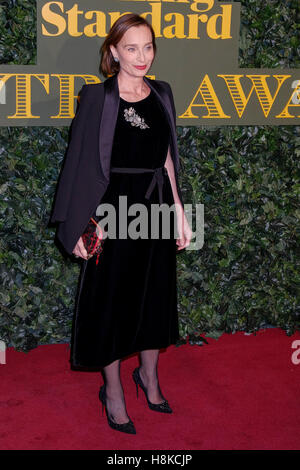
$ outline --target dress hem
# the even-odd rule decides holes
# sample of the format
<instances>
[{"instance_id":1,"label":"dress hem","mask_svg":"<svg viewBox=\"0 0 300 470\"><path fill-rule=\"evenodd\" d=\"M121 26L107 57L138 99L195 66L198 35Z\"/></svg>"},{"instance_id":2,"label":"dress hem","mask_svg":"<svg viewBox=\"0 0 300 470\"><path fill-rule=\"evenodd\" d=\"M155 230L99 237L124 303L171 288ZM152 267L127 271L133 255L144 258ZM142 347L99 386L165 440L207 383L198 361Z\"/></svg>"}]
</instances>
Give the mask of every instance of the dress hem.
<instances>
[{"instance_id":1,"label":"dress hem","mask_svg":"<svg viewBox=\"0 0 300 470\"><path fill-rule=\"evenodd\" d=\"M172 345L176 345L180 341L180 337L178 337L178 339L170 342L166 345L162 346L158 346L144 347L143 348L120 355L109 362L102 365L85 365L77 363L75 365L74 361L70 360L71 365L71 369L74 370L80 369L99 370L117 360L124 360L128 358L128 356L130 356L138 353L145 350L152 349L165 349Z\"/></svg>"}]
</instances>

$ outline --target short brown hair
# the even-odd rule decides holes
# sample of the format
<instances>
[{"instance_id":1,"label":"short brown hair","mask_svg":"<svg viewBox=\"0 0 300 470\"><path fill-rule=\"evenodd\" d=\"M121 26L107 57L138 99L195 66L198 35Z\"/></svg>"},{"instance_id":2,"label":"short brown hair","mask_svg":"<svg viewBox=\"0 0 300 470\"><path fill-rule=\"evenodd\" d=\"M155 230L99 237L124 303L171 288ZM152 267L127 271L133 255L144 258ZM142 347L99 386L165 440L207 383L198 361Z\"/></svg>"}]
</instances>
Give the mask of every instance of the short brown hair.
<instances>
[{"instance_id":1,"label":"short brown hair","mask_svg":"<svg viewBox=\"0 0 300 470\"><path fill-rule=\"evenodd\" d=\"M126 31L133 26L138 26L143 25L147 26L150 30L152 35L152 40L154 53L155 55L156 51L155 34L151 24L145 19L139 15L134 13L123 14L111 27L110 30L105 39L100 49L101 57L100 65L99 69L105 77L119 72L120 67L118 62L115 61L110 48L111 45L116 46L122 38Z\"/></svg>"}]
</instances>

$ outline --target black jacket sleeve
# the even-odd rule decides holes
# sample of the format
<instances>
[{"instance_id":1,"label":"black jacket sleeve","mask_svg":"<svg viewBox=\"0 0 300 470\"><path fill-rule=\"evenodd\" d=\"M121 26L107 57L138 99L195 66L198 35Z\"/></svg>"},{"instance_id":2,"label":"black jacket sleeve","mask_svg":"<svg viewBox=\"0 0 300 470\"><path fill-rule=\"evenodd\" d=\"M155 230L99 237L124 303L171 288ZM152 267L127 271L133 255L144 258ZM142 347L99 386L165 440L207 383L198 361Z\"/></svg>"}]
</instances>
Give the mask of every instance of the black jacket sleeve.
<instances>
[{"instance_id":1,"label":"black jacket sleeve","mask_svg":"<svg viewBox=\"0 0 300 470\"><path fill-rule=\"evenodd\" d=\"M179 166L178 171L175 167L175 177L177 185L177 189L178 195L182 205L182 207L184 207L184 203L182 194L179 182L179 178L178 177L179 173L182 169L182 164L179 155L178 151L178 147L176 145L177 149L176 148L178 155L179 162ZM168 82L164 82L168 85L169 94L172 110L174 124L175 130L176 128L176 110L175 106L173 93L170 85Z\"/></svg>"},{"instance_id":2,"label":"black jacket sleeve","mask_svg":"<svg viewBox=\"0 0 300 470\"><path fill-rule=\"evenodd\" d=\"M86 98L87 86L84 84L79 92L80 100L79 104L77 106L76 112L71 125L70 132L71 132L70 141L67 151L57 187L56 195L53 212L50 221L53 222L61 222L66 220L68 208L73 187L74 180L79 162L81 151L81 147L83 140L83 135L87 114L87 104L85 100Z\"/></svg>"}]
</instances>

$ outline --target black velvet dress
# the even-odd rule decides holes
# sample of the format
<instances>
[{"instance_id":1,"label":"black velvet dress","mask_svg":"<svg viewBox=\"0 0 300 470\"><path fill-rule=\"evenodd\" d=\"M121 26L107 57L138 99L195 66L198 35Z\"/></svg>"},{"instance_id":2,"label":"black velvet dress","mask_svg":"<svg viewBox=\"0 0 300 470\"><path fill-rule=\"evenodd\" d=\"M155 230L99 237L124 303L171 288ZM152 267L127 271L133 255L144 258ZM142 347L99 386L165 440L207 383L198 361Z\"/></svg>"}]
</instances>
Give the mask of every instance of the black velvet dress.
<instances>
[{"instance_id":1,"label":"black velvet dress","mask_svg":"<svg viewBox=\"0 0 300 470\"><path fill-rule=\"evenodd\" d=\"M157 183L154 187L148 200L145 195L153 177L153 173L115 173L111 172L109 185L100 203L113 203L117 214L116 238L106 238L97 265L95 256L82 263L73 327L70 362L73 367L101 368L116 360L145 349L160 349L176 343L179 337L177 302L176 253L177 244L174 235L176 215L170 217L171 223L170 238L162 238L160 222L159 237L151 240L151 221L149 216L148 232L149 238L120 238L118 234L119 196L127 196L127 208L134 203L143 203L151 214L151 204L157 204L161 201ZM120 103L111 158L111 167L147 168L153 169L164 166L170 140L170 132L167 117L152 89L147 97L137 102L128 102L120 98ZM174 202L170 181L166 169L163 173L162 202L171 206ZM140 117L143 124L132 125L132 115ZM138 213L133 216L127 215L128 226Z\"/></svg>"}]
</instances>

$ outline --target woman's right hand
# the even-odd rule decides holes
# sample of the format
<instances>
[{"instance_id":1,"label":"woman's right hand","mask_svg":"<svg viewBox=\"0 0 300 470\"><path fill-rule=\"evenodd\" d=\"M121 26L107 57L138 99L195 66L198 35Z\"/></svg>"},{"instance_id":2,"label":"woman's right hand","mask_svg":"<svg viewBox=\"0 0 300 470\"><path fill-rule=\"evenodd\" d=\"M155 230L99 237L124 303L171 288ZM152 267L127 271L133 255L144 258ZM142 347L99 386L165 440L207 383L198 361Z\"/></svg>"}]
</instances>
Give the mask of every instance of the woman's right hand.
<instances>
[{"instance_id":1,"label":"woman's right hand","mask_svg":"<svg viewBox=\"0 0 300 470\"><path fill-rule=\"evenodd\" d=\"M75 256L76 257L80 257L86 260L90 259L89 258L88 254L84 246L84 244L81 236L74 248L73 252L72 252Z\"/></svg>"}]
</instances>

